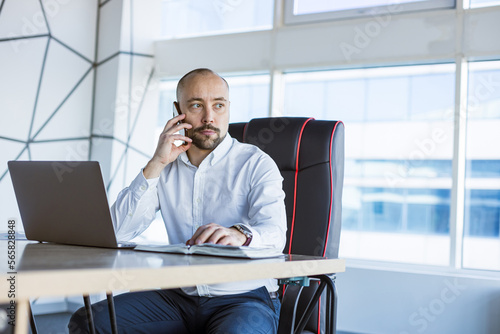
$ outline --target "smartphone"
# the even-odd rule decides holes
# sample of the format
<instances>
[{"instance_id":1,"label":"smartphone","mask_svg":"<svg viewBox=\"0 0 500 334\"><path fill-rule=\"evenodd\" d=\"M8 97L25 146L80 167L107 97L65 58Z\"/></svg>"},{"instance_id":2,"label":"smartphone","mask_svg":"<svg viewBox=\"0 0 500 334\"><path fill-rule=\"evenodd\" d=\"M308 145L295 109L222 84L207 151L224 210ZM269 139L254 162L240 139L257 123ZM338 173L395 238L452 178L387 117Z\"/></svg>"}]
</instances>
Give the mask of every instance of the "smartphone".
<instances>
[{"instance_id":1,"label":"smartphone","mask_svg":"<svg viewBox=\"0 0 500 334\"><path fill-rule=\"evenodd\" d=\"M180 115L179 112L178 108L176 106L175 102L172 104L173 108L173 117L176 117ZM185 144L185 142L180 140L173 141L176 146L179 146ZM178 133L184 136L186 135L185 133L185 129L181 129ZM176 124L180 124L182 122L179 122Z\"/></svg>"}]
</instances>

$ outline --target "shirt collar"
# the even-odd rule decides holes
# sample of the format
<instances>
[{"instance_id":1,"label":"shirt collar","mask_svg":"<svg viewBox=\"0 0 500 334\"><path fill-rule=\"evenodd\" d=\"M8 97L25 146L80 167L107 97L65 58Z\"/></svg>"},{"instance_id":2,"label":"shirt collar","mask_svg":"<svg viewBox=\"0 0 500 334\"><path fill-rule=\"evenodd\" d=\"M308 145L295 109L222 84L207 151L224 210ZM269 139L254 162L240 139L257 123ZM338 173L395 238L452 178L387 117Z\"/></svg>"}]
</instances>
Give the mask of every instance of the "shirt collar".
<instances>
[{"instance_id":1,"label":"shirt collar","mask_svg":"<svg viewBox=\"0 0 500 334\"><path fill-rule=\"evenodd\" d=\"M202 163L206 161L212 166L222 159L229 151L232 145L232 137L227 132L226 135L221 143L206 157ZM186 165L193 166L189 160L186 152L182 152L179 157Z\"/></svg>"}]
</instances>

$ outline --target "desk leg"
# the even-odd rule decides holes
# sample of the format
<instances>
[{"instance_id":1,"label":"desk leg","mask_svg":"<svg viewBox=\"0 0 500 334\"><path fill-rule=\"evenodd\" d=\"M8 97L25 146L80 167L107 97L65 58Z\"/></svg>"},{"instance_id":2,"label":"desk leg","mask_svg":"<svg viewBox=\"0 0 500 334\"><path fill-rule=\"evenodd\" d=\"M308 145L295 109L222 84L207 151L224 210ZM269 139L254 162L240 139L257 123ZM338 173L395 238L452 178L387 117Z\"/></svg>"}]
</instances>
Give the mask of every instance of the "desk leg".
<instances>
[{"instance_id":1,"label":"desk leg","mask_svg":"<svg viewBox=\"0 0 500 334\"><path fill-rule=\"evenodd\" d=\"M28 317L29 307L29 299L25 299L27 300L18 300L16 303L16 313L15 330L15 334L27 334L28 332L28 325L29 321Z\"/></svg>"},{"instance_id":2,"label":"desk leg","mask_svg":"<svg viewBox=\"0 0 500 334\"><path fill-rule=\"evenodd\" d=\"M89 333L94 334L96 334L95 325L94 326L93 314L91 306L91 303L89 295L84 295L83 297L86 310L87 317L89 328Z\"/></svg>"},{"instance_id":3,"label":"desk leg","mask_svg":"<svg viewBox=\"0 0 500 334\"><path fill-rule=\"evenodd\" d=\"M117 324L116 317L115 309L114 305L113 294L111 293L107 293L108 309L110 318L111 328L112 334L118 334Z\"/></svg>"}]
</instances>

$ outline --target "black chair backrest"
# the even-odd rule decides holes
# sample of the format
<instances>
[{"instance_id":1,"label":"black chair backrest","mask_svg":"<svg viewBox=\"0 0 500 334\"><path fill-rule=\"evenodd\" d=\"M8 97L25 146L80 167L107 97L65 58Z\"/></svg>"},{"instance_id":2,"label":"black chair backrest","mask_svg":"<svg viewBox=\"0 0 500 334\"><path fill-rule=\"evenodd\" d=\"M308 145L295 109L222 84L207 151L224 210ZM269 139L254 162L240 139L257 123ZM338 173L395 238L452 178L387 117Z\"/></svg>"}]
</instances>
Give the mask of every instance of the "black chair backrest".
<instances>
[{"instance_id":1,"label":"black chair backrest","mask_svg":"<svg viewBox=\"0 0 500 334\"><path fill-rule=\"evenodd\" d=\"M287 117L253 119L247 123L236 123L230 124L229 131L230 135L240 141L256 145L272 157L277 164L284 179L283 185L286 196L285 201L288 227L287 232L287 242L284 253L323 256L334 258L338 257L341 221L341 203L344 169L344 127L341 121L324 121L311 118Z\"/></svg>"},{"instance_id":2,"label":"black chair backrest","mask_svg":"<svg viewBox=\"0 0 500 334\"><path fill-rule=\"evenodd\" d=\"M229 126L230 135L240 141L256 145L272 157L277 164L284 179L283 184L287 217L287 241L284 253L323 256L330 258L338 258L341 223L341 204L344 170L344 124L339 121L326 121L295 117L279 117L254 119L246 123L234 123ZM317 305L315 310L304 330L315 333L323 332L325 317L324 306ZM299 314L303 311L316 290L317 284L303 289L297 307Z\"/></svg>"}]
</instances>

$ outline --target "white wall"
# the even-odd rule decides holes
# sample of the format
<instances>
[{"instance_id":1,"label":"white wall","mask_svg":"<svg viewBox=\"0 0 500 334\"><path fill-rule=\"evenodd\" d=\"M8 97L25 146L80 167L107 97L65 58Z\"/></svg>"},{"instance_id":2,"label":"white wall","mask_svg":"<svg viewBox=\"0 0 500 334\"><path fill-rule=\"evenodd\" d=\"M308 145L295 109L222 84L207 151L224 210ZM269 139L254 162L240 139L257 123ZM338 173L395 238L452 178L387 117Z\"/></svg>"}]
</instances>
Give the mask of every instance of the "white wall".
<instances>
[{"instance_id":1,"label":"white wall","mask_svg":"<svg viewBox=\"0 0 500 334\"><path fill-rule=\"evenodd\" d=\"M157 78L154 73L153 43L160 31L160 0L135 1L131 0L42 0L4 0L0 5L0 195L0 231L5 231L8 218L16 218L18 230L23 230L7 166L8 160L99 160L110 200L114 200L119 190L129 183L152 154L156 143L152 129L156 128L158 92Z\"/></svg>"},{"instance_id":2,"label":"white wall","mask_svg":"<svg viewBox=\"0 0 500 334\"><path fill-rule=\"evenodd\" d=\"M0 230L6 230L7 217L14 217L18 222L18 229L22 230L19 214L6 164L8 160L49 159L80 160L88 158L91 127L92 103L92 90L94 77L93 60L96 24L97 2L81 0L42 2L46 4L43 11L39 1L33 0L12 1L7 0L1 5L0 20L0 149Z\"/></svg>"},{"instance_id":3,"label":"white wall","mask_svg":"<svg viewBox=\"0 0 500 334\"><path fill-rule=\"evenodd\" d=\"M338 321L338 329L355 333L386 334L412 334L423 333L450 334L454 333L467 334L500 333L500 280L497 274L490 275L483 277L472 272L453 272L444 270L420 269L408 266L404 269L397 266L386 266L378 264L367 265L351 264L347 260L347 272L336 275L339 300Z\"/></svg>"},{"instance_id":4,"label":"white wall","mask_svg":"<svg viewBox=\"0 0 500 334\"><path fill-rule=\"evenodd\" d=\"M156 127L158 92L157 78L154 73L153 42L159 32L160 0L2 0L0 6L0 231L7 231L7 220L13 217L16 221L18 230L23 230L7 166L8 160L99 160L111 203L119 191L132 180L151 155L156 144L153 131ZM38 300L33 309L35 313L64 311L68 306L63 298ZM81 296L73 299L81 304Z\"/></svg>"}]
</instances>

